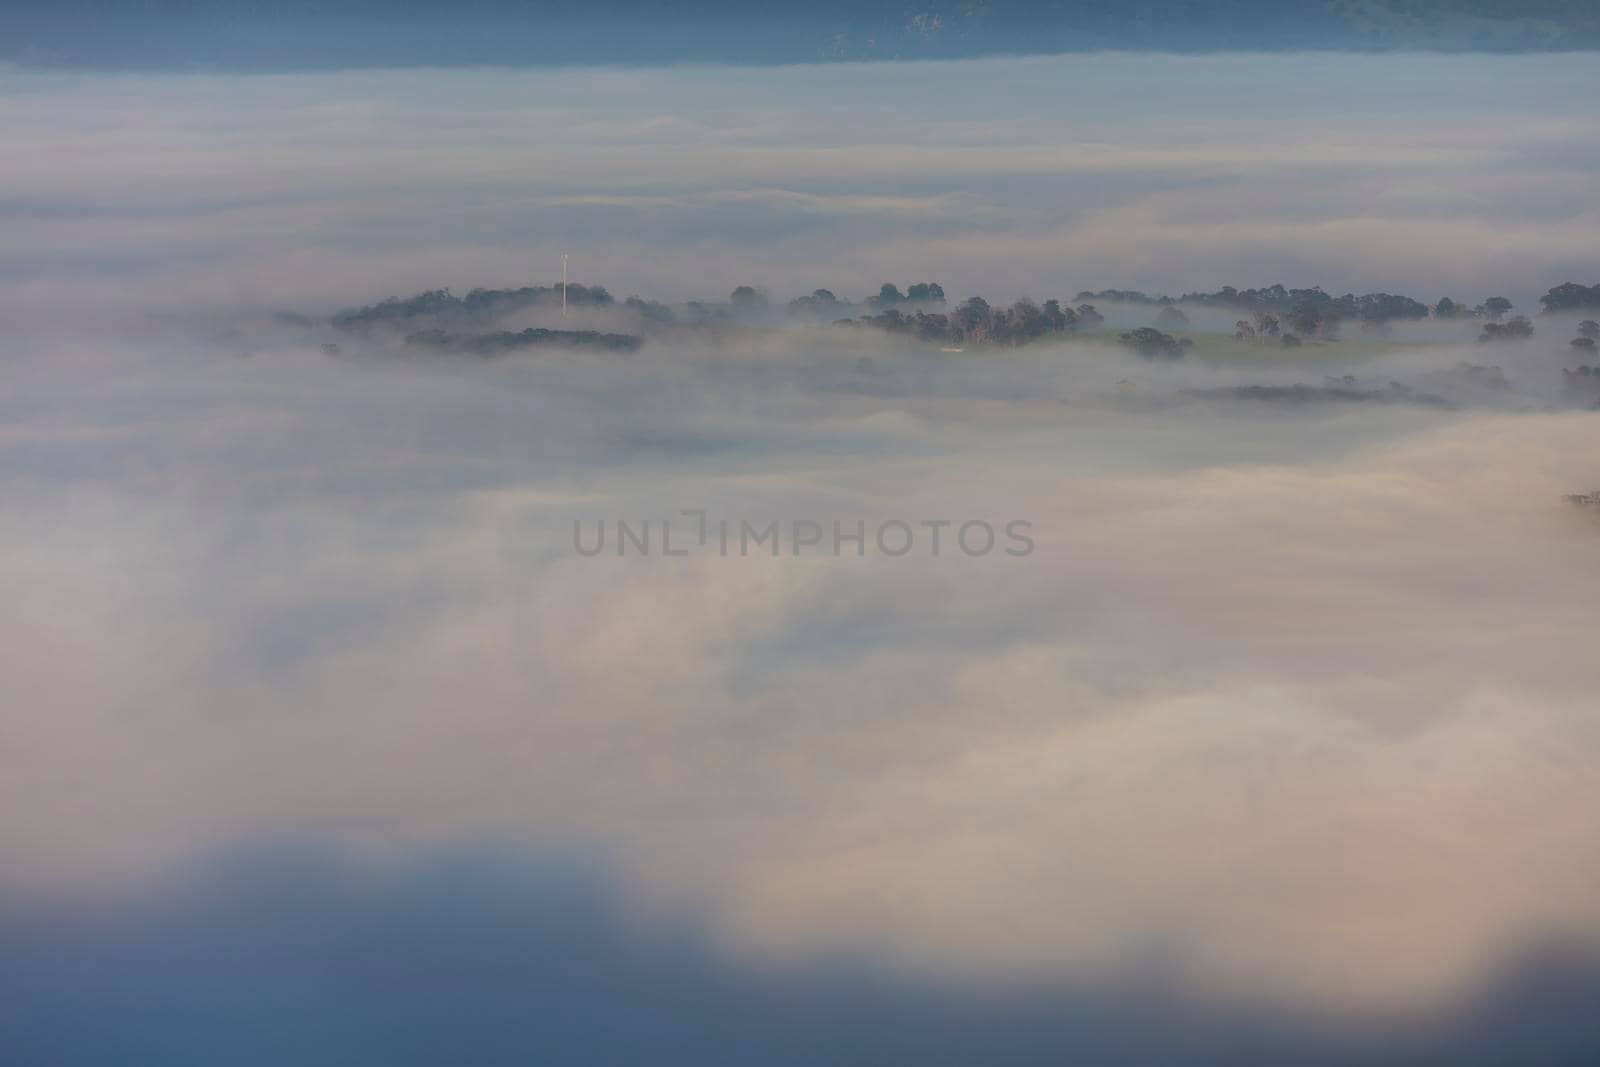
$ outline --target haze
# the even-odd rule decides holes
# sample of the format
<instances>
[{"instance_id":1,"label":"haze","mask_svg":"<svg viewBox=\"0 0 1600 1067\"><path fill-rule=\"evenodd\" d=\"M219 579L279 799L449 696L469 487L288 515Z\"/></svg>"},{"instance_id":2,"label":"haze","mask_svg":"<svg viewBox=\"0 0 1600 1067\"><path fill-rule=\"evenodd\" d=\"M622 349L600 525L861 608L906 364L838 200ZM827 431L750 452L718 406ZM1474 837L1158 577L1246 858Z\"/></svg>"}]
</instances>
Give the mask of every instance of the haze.
<instances>
[{"instance_id":1,"label":"haze","mask_svg":"<svg viewBox=\"0 0 1600 1067\"><path fill-rule=\"evenodd\" d=\"M1600 1045L1592 1008L1600 983L1600 741L1595 668L1600 516L1561 498L1600 488L1600 418L1568 382L1581 313L1536 314L1550 286L1600 282L1600 124L1594 56L1091 55L890 65L223 74L0 73L0 688L0 1060L8 1063L1105 1062L1584 1062ZM1480 320L1424 319L1334 341L1228 349L1236 312L1188 306L1191 332L1222 339L1171 362L1139 358L1115 334L1152 323L1155 307L1097 300L1110 330L965 352L782 314L784 302L827 287L860 316L885 280L1006 303L1115 287L1167 294L1274 283L1475 303L1502 293L1534 321L1527 343L1479 344ZM705 329L656 332L630 307L537 305L474 328L619 331L644 337L636 352L544 347L487 359L431 353L393 333L340 332L332 312L429 289L553 285L567 252L572 280L679 306L759 286L771 310ZM791 552L792 522L1028 522L1029 554ZM682 519L684 508L785 529L779 553L576 553L573 523Z\"/></svg>"}]
</instances>

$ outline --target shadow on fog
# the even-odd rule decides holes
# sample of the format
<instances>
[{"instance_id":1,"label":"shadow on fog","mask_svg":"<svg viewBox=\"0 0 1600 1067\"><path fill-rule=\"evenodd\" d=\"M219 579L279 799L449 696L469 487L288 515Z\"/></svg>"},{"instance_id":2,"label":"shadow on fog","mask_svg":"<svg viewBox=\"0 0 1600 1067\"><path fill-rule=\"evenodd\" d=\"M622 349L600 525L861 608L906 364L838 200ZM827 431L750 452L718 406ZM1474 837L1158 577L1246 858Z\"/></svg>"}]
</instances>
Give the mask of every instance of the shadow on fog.
<instances>
[{"instance_id":1,"label":"shadow on fog","mask_svg":"<svg viewBox=\"0 0 1600 1067\"><path fill-rule=\"evenodd\" d=\"M450 852L379 872L324 844L279 843L214 858L158 892L110 905L7 907L0 914L0 1058L10 1064L330 1064L795 1063L1045 1064L1076 1063L1580 1063L1600 1056L1600 958L1573 950L1531 950L1465 1001L1429 1020L1380 1026L1293 1015L1259 1005L1204 1006L1158 961L1137 963L1099 987L958 987L891 973L866 961L840 961L772 971L732 962L691 926L650 928L629 917L605 879L583 864L516 862L484 850Z\"/></svg>"}]
</instances>

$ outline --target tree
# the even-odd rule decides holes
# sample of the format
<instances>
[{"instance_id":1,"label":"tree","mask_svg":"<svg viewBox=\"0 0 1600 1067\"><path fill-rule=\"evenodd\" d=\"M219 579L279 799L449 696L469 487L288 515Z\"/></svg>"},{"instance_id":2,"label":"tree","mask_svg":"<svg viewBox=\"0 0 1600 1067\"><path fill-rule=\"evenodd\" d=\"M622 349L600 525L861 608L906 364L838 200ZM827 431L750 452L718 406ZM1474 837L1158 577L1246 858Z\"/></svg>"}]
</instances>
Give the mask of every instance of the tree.
<instances>
[{"instance_id":1,"label":"tree","mask_svg":"<svg viewBox=\"0 0 1600 1067\"><path fill-rule=\"evenodd\" d=\"M1434 307L1434 317L1441 319L1449 319L1454 318L1461 313L1461 306L1448 297L1442 297Z\"/></svg>"},{"instance_id":2,"label":"tree","mask_svg":"<svg viewBox=\"0 0 1600 1067\"><path fill-rule=\"evenodd\" d=\"M889 308L881 313L864 320L889 332L909 332L912 321L896 308Z\"/></svg>"},{"instance_id":3,"label":"tree","mask_svg":"<svg viewBox=\"0 0 1600 1067\"><path fill-rule=\"evenodd\" d=\"M1427 318L1430 312L1427 306L1406 296L1386 293L1370 293L1360 296L1349 294L1327 301L1331 313L1336 316L1364 321L1415 320Z\"/></svg>"},{"instance_id":4,"label":"tree","mask_svg":"<svg viewBox=\"0 0 1600 1067\"><path fill-rule=\"evenodd\" d=\"M962 339L981 341L988 336L993 317L993 312L989 304L982 297L974 296L959 306L951 317L953 327Z\"/></svg>"},{"instance_id":5,"label":"tree","mask_svg":"<svg viewBox=\"0 0 1600 1067\"><path fill-rule=\"evenodd\" d=\"M743 313L755 313L765 311L768 305L768 300L764 293L748 285L739 285L730 295L730 301L735 311Z\"/></svg>"},{"instance_id":6,"label":"tree","mask_svg":"<svg viewBox=\"0 0 1600 1067\"><path fill-rule=\"evenodd\" d=\"M1190 324L1188 316L1179 308L1169 305L1163 307L1155 319L1155 325L1169 328L1184 327Z\"/></svg>"},{"instance_id":7,"label":"tree","mask_svg":"<svg viewBox=\"0 0 1600 1067\"><path fill-rule=\"evenodd\" d=\"M1587 337L1581 337L1572 340L1570 343L1571 347L1583 355L1589 355L1594 353L1597 347L1597 343L1595 339Z\"/></svg>"},{"instance_id":8,"label":"tree","mask_svg":"<svg viewBox=\"0 0 1600 1067\"><path fill-rule=\"evenodd\" d=\"M1138 329L1120 334L1118 340L1119 344L1132 349L1142 357L1150 359L1180 359L1191 342L1183 341L1152 327L1143 327Z\"/></svg>"},{"instance_id":9,"label":"tree","mask_svg":"<svg viewBox=\"0 0 1600 1067\"><path fill-rule=\"evenodd\" d=\"M1547 314L1567 310L1579 310L1589 308L1600 308L1600 285L1590 286L1569 282L1550 289L1540 300Z\"/></svg>"},{"instance_id":10,"label":"tree","mask_svg":"<svg viewBox=\"0 0 1600 1067\"><path fill-rule=\"evenodd\" d=\"M1029 300L1023 299L1014 304L1007 315L1011 344L1021 344L1033 340L1049 331L1048 321L1039 307Z\"/></svg>"},{"instance_id":11,"label":"tree","mask_svg":"<svg viewBox=\"0 0 1600 1067\"><path fill-rule=\"evenodd\" d=\"M646 300L637 296L630 296L625 302L625 306L647 320L657 322L672 322L675 317L671 309L655 300Z\"/></svg>"},{"instance_id":12,"label":"tree","mask_svg":"<svg viewBox=\"0 0 1600 1067\"><path fill-rule=\"evenodd\" d=\"M1478 339L1480 343L1525 340L1533 335L1532 323L1524 316L1517 316L1502 324L1491 322L1485 324L1482 333Z\"/></svg>"},{"instance_id":13,"label":"tree","mask_svg":"<svg viewBox=\"0 0 1600 1067\"><path fill-rule=\"evenodd\" d=\"M1291 312L1286 323L1298 334L1302 336L1311 336L1317 332L1321 319L1321 310L1315 306L1308 303L1299 306Z\"/></svg>"},{"instance_id":14,"label":"tree","mask_svg":"<svg viewBox=\"0 0 1600 1067\"><path fill-rule=\"evenodd\" d=\"M721 306L709 305L700 301L688 301L683 307L690 323L702 324L713 321L728 319L727 310Z\"/></svg>"},{"instance_id":15,"label":"tree","mask_svg":"<svg viewBox=\"0 0 1600 1067\"><path fill-rule=\"evenodd\" d=\"M1144 292L1131 290L1106 289L1098 292L1084 290L1078 294L1076 298L1081 301L1098 300L1115 303L1151 304L1159 301ZM1169 299L1164 297L1160 300Z\"/></svg>"},{"instance_id":16,"label":"tree","mask_svg":"<svg viewBox=\"0 0 1600 1067\"><path fill-rule=\"evenodd\" d=\"M1481 306L1485 316L1494 322L1502 318L1504 314L1513 308L1512 301L1502 296L1487 298Z\"/></svg>"},{"instance_id":17,"label":"tree","mask_svg":"<svg viewBox=\"0 0 1600 1067\"><path fill-rule=\"evenodd\" d=\"M1259 314L1272 312L1287 322L1290 316L1303 309L1316 310L1320 327L1324 315L1363 322L1380 322L1392 320L1417 320L1427 318L1431 310L1427 305L1404 295L1375 292L1358 295L1350 293L1335 297L1319 287L1304 289L1289 289L1279 283L1258 289L1239 290L1228 285L1213 293L1193 292L1183 294L1177 302L1227 307ZM1459 313L1459 306L1447 299L1442 304L1447 315L1453 309ZM1159 303L1173 303L1169 298L1161 297Z\"/></svg>"},{"instance_id":18,"label":"tree","mask_svg":"<svg viewBox=\"0 0 1600 1067\"><path fill-rule=\"evenodd\" d=\"M1578 331L1580 336L1584 338L1595 339L1600 339L1600 322L1586 319L1582 321L1578 324Z\"/></svg>"},{"instance_id":19,"label":"tree","mask_svg":"<svg viewBox=\"0 0 1600 1067\"><path fill-rule=\"evenodd\" d=\"M906 298L893 283L886 282L881 285L879 294L869 300L870 305L881 309L893 307L904 302Z\"/></svg>"},{"instance_id":20,"label":"tree","mask_svg":"<svg viewBox=\"0 0 1600 1067\"><path fill-rule=\"evenodd\" d=\"M792 317L838 318L846 315L846 308L830 290L818 288L811 295L793 299L786 307L786 314Z\"/></svg>"},{"instance_id":21,"label":"tree","mask_svg":"<svg viewBox=\"0 0 1600 1067\"><path fill-rule=\"evenodd\" d=\"M614 298L602 287L574 283L563 288L559 285L496 290L479 288L471 290L465 297L457 297L448 288L428 291L406 299L390 298L369 307L340 311L332 317L332 325L340 329L366 331L376 326L415 325L420 320L461 325L492 319L527 307L561 303L564 292L568 303L575 305L610 305Z\"/></svg>"},{"instance_id":22,"label":"tree","mask_svg":"<svg viewBox=\"0 0 1600 1067\"><path fill-rule=\"evenodd\" d=\"M1042 309L1042 313L1052 332L1062 332L1073 328L1077 322L1076 312L1069 308L1063 309L1058 300L1052 299L1045 302Z\"/></svg>"},{"instance_id":23,"label":"tree","mask_svg":"<svg viewBox=\"0 0 1600 1067\"><path fill-rule=\"evenodd\" d=\"M907 302L922 303L943 303L946 299L945 292L939 283L914 283L907 289L906 298Z\"/></svg>"},{"instance_id":24,"label":"tree","mask_svg":"<svg viewBox=\"0 0 1600 1067\"><path fill-rule=\"evenodd\" d=\"M943 314L929 314L918 311L913 319L916 336L924 342L948 342L953 338L949 318Z\"/></svg>"}]
</instances>

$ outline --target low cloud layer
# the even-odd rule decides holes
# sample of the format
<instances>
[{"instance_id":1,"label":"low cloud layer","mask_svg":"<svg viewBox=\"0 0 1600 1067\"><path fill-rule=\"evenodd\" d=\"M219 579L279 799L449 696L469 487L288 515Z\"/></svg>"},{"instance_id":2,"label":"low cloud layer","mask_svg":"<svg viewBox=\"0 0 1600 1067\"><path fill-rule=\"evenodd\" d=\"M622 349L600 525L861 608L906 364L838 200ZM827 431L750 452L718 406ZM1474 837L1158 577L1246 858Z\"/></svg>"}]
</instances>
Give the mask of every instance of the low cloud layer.
<instances>
[{"instance_id":1,"label":"low cloud layer","mask_svg":"<svg viewBox=\"0 0 1600 1067\"><path fill-rule=\"evenodd\" d=\"M800 1065L826 1060L879 1063L1046 1065L1063 1062L1219 1062L1408 1063L1583 1062L1596 1039L1592 1002L1600 983L1600 969L1580 952L1550 944L1529 952L1454 1009L1422 1020L1357 1024L1299 1011L1192 996L1164 979L1157 957L1135 963L1110 981L1081 990L1015 984L998 990L886 971L855 956L796 966L754 967L729 959L693 925L662 929L640 919L596 872L559 855L535 862L462 846L419 856L350 855L302 841L280 841L211 858L152 896L109 911L85 908L42 927L0 907L0 1016L12 1058L68 1066L138 1058L255 1064L297 1063L346 1067L468 1058L480 1064L591 1064L598 1060L688 1064L727 1060Z\"/></svg>"},{"instance_id":2,"label":"low cloud layer","mask_svg":"<svg viewBox=\"0 0 1600 1067\"><path fill-rule=\"evenodd\" d=\"M1560 496L1589 486L1598 431L1589 413L1270 403L1212 389L1290 373L1151 364L1089 343L955 357L825 329L792 329L752 347L647 347L640 354L550 353L498 362L327 356L264 336L254 356L60 346L7 368L5 570L5 673L23 699L8 704L4 886L19 899L150 877L195 850L292 832L408 848L489 837L523 849L571 845L616 869L639 908L698 913L736 954L800 960L847 947L936 974L1093 980L1158 947L1185 982L1348 1012L1448 1003L1532 940L1595 931L1595 756L1591 654L1600 527ZM571 523L676 518L687 507L738 520L1029 520L1038 547L1027 557L770 555L578 556ZM1394 358L1396 373L1430 374L1474 353L1431 348ZM1515 387L1555 374L1530 350L1508 349Z\"/></svg>"},{"instance_id":3,"label":"low cloud layer","mask_svg":"<svg viewBox=\"0 0 1600 1067\"><path fill-rule=\"evenodd\" d=\"M1159 364L1089 333L1007 349L955 351L819 321L648 330L638 350L536 348L487 358L329 325L331 310L425 287L547 283L564 249L617 295L720 299L738 282L861 299L887 277L1005 300L1117 285L1176 291L1278 281L1476 301L1502 291L1526 311L1551 283L1596 280L1586 67L1505 57L1254 59L1084 58L863 69L119 78L5 73L0 307L11 318L0 373L0 931L0 983L30 990L30 1051L76 1032L63 978L127 944L125 983L179 956L190 991L213 984L207 945L260 961L298 900L308 933L261 981L217 988L223 1018L249 1019L263 988L376 951L359 916L433 930L448 973L512 1001L545 971L477 955L497 934L532 954L582 907L598 973L685 991L684 1018L751 1017L745 1042L792 1038L794 1002L839 1015L841 989L973 1049L1010 1032L1015 1061L1054 1062L1183 1020L1215 1049L1300 1047L1308 1059L1382 1058L1403 1031L1419 1056L1513 1048L1552 990L1565 1041L1594 1047L1570 1001L1594 988L1588 950L1600 933L1600 740L1592 672L1600 517L1562 497L1599 488L1597 390L1565 376L1577 314L1538 317L1531 341L1478 345L1476 320L1429 320L1294 348L1228 342L1233 310L1190 306L1193 330L1220 343ZM685 535L699 513L782 532L778 551L617 552L618 520ZM793 552L796 524L908 525L916 551ZM633 309L528 306L476 328L635 330ZM1026 523L1030 552L931 552L928 523ZM897 1057L908 1050L862 1019L840 1050ZM234 875L226 857L265 849L283 882ZM1154 307L1100 302L1111 328L1149 325ZM354 1032L428 996L410 988L349 1024ZM572 536L603 521L614 538L591 558ZM498 904L467 923L459 896L478 886ZM571 893L546 867L599 873ZM575 1011L615 1009L579 981ZM283 841L318 841L316 857L272 852ZM641 1028L691 1047L702 1033ZM770 1014L729 991L752 982Z\"/></svg>"},{"instance_id":4,"label":"low cloud layer","mask_svg":"<svg viewBox=\"0 0 1600 1067\"><path fill-rule=\"evenodd\" d=\"M717 299L742 282L791 296L824 286L859 297L916 266L955 292L1043 299L1106 286L1175 290L1283 283L1479 300L1502 290L1525 303L1551 285L1600 272L1595 242L1594 66L1580 58L1457 56L1086 56L951 63L746 69L394 72L280 76L118 76L0 71L0 131L4 136L0 307L15 319L94 312L336 307L430 287L548 283L569 251L578 278L665 299Z\"/></svg>"}]
</instances>

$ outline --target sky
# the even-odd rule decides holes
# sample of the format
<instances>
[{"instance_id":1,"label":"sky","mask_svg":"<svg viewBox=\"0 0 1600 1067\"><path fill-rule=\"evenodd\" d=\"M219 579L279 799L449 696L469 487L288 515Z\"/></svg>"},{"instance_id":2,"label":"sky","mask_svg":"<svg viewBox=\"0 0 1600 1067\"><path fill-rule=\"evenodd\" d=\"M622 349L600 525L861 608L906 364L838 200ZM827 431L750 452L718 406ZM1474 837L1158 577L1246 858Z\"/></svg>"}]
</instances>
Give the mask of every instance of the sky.
<instances>
[{"instance_id":1,"label":"sky","mask_svg":"<svg viewBox=\"0 0 1600 1067\"><path fill-rule=\"evenodd\" d=\"M964 354L816 324L653 337L636 353L543 350L498 360L429 358L386 338L340 335L320 319L338 308L429 288L549 284L569 252L576 280L665 300L718 299L745 282L785 299L823 285L857 300L888 279L1007 300L1112 286L1171 291L1276 283L1476 301L1503 292L1528 313L1550 284L1596 281L1593 65L1526 56L1090 56L874 66L168 75L0 72L0 315L0 679L0 1060L28 1064L658 1062L1584 1062L1600 1044L1591 1006L1600 987L1600 738L1593 661L1600 524L1561 496L1600 487L1597 417L1564 385L1576 317L1539 317L1526 345L1480 346L1475 322L1401 326L1390 339L1155 365L1099 337ZM695 540L695 514L780 530L777 554ZM627 312L545 308L495 325L628 329ZM618 552L617 521L683 536L686 555ZM972 522L1027 534L972 553L957 536ZM865 544L832 552L833 525L860 522ZM1115 327L1145 324L1150 309L1104 305ZM573 539L604 522L613 539L591 557ZM1232 314L1193 310L1197 328L1227 330ZM893 522L914 538L902 555L880 539ZM793 543L800 523L823 531L816 552Z\"/></svg>"},{"instance_id":2,"label":"sky","mask_svg":"<svg viewBox=\"0 0 1600 1067\"><path fill-rule=\"evenodd\" d=\"M1527 309L1548 287L1596 272L1594 65L1573 57L1295 54L1198 56L1092 54L963 62L735 68L413 71L270 75L108 75L0 69L0 128L13 148L1 162L4 310L13 317L75 309L162 311L327 310L432 288L549 283L567 251L575 277L662 299L722 299L737 284L763 285L785 299L823 286L857 298L915 268L955 293L1042 299L1105 287L1182 291L1274 284L1404 292L1430 303L1445 294L1471 305L1502 291Z\"/></svg>"}]
</instances>

